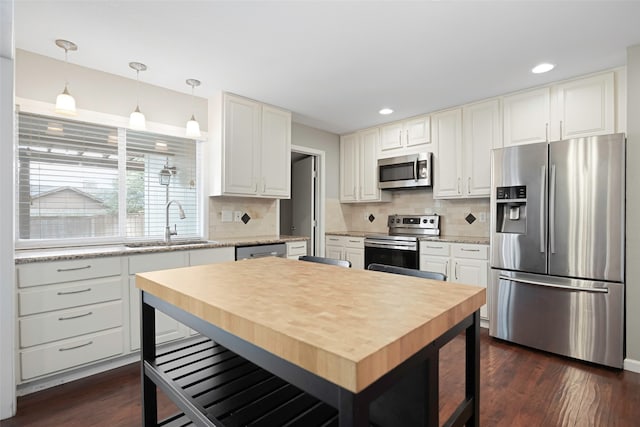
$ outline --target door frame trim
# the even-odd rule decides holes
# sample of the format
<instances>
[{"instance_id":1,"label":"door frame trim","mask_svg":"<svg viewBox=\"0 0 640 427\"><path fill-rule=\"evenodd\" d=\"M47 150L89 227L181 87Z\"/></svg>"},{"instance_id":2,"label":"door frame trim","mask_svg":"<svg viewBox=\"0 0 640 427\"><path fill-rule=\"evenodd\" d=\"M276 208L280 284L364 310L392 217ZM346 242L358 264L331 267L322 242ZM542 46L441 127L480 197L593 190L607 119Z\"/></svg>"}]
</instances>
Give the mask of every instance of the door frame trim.
<instances>
[{"instance_id":1,"label":"door frame trim","mask_svg":"<svg viewBox=\"0 0 640 427\"><path fill-rule=\"evenodd\" d=\"M291 151L316 157L316 190L315 194L316 218L315 236L317 256L324 256L325 252L324 238L325 230L325 202L326 198L325 175L326 151L292 144ZM280 234L280 226L279 222L280 214L280 201L278 198L278 219L277 226L278 234Z\"/></svg>"}]
</instances>

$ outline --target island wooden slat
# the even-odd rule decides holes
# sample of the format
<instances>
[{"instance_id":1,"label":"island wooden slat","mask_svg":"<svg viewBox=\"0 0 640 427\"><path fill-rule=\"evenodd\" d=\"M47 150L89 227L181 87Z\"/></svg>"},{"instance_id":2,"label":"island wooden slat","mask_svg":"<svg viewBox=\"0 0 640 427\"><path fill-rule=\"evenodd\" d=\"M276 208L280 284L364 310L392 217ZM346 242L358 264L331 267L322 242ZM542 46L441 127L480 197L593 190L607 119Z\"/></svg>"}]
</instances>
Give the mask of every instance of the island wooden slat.
<instances>
[{"instance_id":1,"label":"island wooden slat","mask_svg":"<svg viewBox=\"0 0 640 427\"><path fill-rule=\"evenodd\" d=\"M405 420L422 425L438 425L438 350L460 332L466 331L467 350L465 360L467 387L465 399L445 425L477 425L479 408L479 313L479 309L485 302L485 291L481 288L381 273L351 270L278 258L269 258L138 274L137 285L142 290L143 416L145 425L155 425L155 385L160 386L196 425L228 426L241 425L268 426L277 421L283 425L313 425L370 426L369 419L385 419L386 425L405 425ZM155 308L160 310L233 350L225 352L216 344L183 349L173 354L156 356L152 338L155 334ZM422 372L418 387L426 392L424 402L418 402L421 422L412 418L416 408L397 399L388 399L404 413L393 421L369 411L369 404L378 397L386 397L393 385L416 372ZM167 421L176 425L182 422L181 418ZM413 393L413 389L398 392Z\"/></svg>"}]
</instances>

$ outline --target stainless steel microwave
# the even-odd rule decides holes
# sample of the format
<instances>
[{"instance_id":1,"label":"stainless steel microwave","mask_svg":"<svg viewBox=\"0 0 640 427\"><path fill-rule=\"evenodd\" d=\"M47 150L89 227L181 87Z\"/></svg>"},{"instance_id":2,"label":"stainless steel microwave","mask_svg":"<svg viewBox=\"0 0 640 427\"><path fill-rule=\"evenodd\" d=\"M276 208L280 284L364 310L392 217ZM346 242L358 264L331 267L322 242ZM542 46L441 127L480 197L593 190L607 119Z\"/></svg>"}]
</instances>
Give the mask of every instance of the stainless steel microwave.
<instances>
[{"instance_id":1,"label":"stainless steel microwave","mask_svg":"<svg viewBox=\"0 0 640 427\"><path fill-rule=\"evenodd\" d=\"M378 159L378 177L380 189L396 189L431 186L431 163L432 153L428 152L416 154L396 157L383 159Z\"/></svg>"}]
</instances>

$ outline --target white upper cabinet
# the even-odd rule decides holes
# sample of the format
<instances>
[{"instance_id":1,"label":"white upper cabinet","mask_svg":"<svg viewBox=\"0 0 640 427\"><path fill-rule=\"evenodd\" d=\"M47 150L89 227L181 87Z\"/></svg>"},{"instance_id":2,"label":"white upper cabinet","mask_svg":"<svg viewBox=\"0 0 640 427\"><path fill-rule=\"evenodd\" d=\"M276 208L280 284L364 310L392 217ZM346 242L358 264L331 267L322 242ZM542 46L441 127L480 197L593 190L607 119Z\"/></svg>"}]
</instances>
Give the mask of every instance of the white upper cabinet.
<instances>
[{"instance_id":1,"label":"white upper cabinet","mask_svg":"<svg viewBox=\"0 0 640 427\"><path fill-rule=\"evenodd\" d=\"M463 196L470 197L489 197L491 185L491 149L502 147L502 135L500 101L495 99L470 105L463 107L462 114L463 118L462 175Z\"/></svg>"},{"instance_id":2,"label":"white upper cabinet","mask_svg":"<svg viewBox=\"0 0 640 427\"><path fill-rule=\"evenodd\" d=\"M346 135L341 136L340 149L340 202L367 202L390 201L391 197L388 192L381 191L378 187L377 160L377 153L379 142L379 128L373 128Z\"/></svg>"},{"instance_id":3,"label":"white upper cabinet","mask_svg":"<svg viewBox=\"0 0 640 427\"><path fill-rule=\"evenodd\" d=\"M503 97L504 115L504 146L509 146L548 141L549 124L550 120L550 88L543 88Z\"/></svg>"},{"instance_id":4,"label":"white upper cabinet","mask_svg":"<svg viewBox=\"0 0 640 427\"><path fill-rule=\"evenodd\" d=\"M400 121L387 124L380 127L380 141L378 154L378 158L390 157L421 152L427 152L432 151L431 146L430 115L423 115Z\"/></svg>"},{"instance_id":5,"label":"white upper cabinet","mask_svg":"<svg viewBox=\"0 0 640 427\"><path fill-rule=\"evenodd\" d=\"M211 186L210 195L250 196L274 198L290 198L290 174L291 116L290 112L268 106L252 100L225 93L209 102L211 137L209 150L211 162L209 169Z\"/></svg>"},{"instance_id":6,"label":"white upper cabinet","mask_svg":"<svg viewBox=\"0 0 640 427\"><path fill-rule=\"evenodd\" d=\"M556 85L503 97L504 109L504 146L509 146L605 134L615 132L615 92L614 71L579 79Z\"/></svg>"},{"instance_id":7,"label":"white upper cabinet","mask_svg":"<svg viewBox=\"0 0 640 427\"><path fill-rule=\"evenodd\" d=\"M432 137L437 149L437 155L435 155L433 161L434 165L434 198L445 198L458 197L462 195L462 184L461 173L462 163L461 159L462 141L462 111L460 108L433 114L432 117L433 124Z\"/></svg>"},{"instance_id":8,"label":"white upper cabinet","mask_svg":"<svg viewBox=\"0 0 640 427\"><path fill-rule=\"evenodd\" d=\"M572 138L614 133L614 72L570 82L556 86L558 115L559 126L556 133L556 129L552 129L552 140L568 139Z\"/></svg>"}]
</instances>

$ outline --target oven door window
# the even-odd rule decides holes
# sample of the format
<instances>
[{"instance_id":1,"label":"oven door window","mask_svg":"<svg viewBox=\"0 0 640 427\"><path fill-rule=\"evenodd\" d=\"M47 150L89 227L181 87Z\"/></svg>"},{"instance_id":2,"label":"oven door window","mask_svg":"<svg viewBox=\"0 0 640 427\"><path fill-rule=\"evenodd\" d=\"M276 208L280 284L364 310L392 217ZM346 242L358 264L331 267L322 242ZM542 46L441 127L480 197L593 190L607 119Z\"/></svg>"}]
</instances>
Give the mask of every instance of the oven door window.
<instances>
[{"instance_id":1,"label":"oven door window","mask_svg":"<svg viewBox=\"0 0 640 427\"><path fill-rule=\"evenodd\" d=\"M409 268L414 269L418 269L418 251L391 249L381 248L365 247L365 268L367 268L369 264L374 263Z\"/></svg>"}]
</instances>

